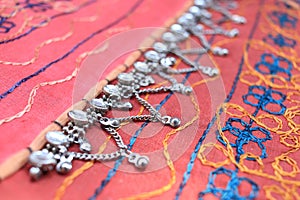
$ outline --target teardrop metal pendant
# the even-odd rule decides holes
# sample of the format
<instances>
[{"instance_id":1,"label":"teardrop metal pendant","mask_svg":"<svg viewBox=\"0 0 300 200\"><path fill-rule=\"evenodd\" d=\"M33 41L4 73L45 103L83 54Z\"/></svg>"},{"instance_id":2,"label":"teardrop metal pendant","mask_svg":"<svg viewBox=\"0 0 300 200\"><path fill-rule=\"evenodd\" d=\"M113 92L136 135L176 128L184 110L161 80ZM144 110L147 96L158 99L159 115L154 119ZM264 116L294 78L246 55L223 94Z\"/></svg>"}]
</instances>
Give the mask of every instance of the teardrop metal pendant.
<instances>
[{"instance_id":1,"label":"teardrop metal pendant","mask_svg":"<svg viewBox=\"0 0 300 200\"><path fill-rule=\"evenodd\" d=\"M54 146L65 145L69 144L68 143L68 139L66 135L61 131L49 131L46 135L46 139L48 142L49 143Z\"/></svg>"},{"instance_id":2,"label":"teardrop metal pendant","mask_svg":"<svg viewBox=\"0 0 300 200\"><path fill-rule=\"evenodd\" d=\"M104 99L93 99L90 101L90 105L95 109L101 111L99 112L104 112L108 111L109 107L103 100Z\"/></svg>"},{"instance_id":3,"label":"teardrop metal pendant","mask_svg":"<svg viewBox=\"0 0 300 200\"><path fill-rule=\"evenodd\" d=\"M76 124L80 126L80 125L84 125L88 124L88 120L86 112L85 112L81 110L72 110L68 112L68 117Z\"/></svg>"}]
</instances>

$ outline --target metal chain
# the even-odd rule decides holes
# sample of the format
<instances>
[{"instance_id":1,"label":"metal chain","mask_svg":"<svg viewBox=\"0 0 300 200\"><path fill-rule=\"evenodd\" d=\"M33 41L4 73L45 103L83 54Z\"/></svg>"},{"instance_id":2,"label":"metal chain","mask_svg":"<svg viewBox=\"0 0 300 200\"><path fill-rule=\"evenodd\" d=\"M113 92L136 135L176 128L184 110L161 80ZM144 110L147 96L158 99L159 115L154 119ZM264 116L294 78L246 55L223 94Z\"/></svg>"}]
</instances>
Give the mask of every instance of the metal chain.
<instances>
[{"instance_id":1,"label":"metal chain","mask_svg":"<svg viewBox=\"0 0 300 200\"><path fill-rule=\"evenodd\" d=\"M110 127L105 127L104 129L112 136L113 136L114 139L117 145L120 149L127 149L127 147L124 143L122 138L119 134L114 128Z\"/></svg>"},{"instance_id":2,"label":"metal chain","mask_svg":"<svg viewBox=\"0 0 300 200\"><path fill-rule=\"evenodd\" d=\"M185 56L184 55L184 54L180 52L182 51L177 50L170 53L173 53L180 58L183 62L192 67L197 67L198 65L198 64L192 61Z\"/></svg>"},{"instance_id":3,"label":"metal chain","mask_svg":"<svg viewBox=\"0 0 300 200\"><path fill-rule=\"evenodd\" d=\"M151 121L155 120L155 117L151 115L138 115L136 116L131 116L119 118L114 118L115 120L119 120L121 123L124 122L141 121Z\"/></svg>"},{"instance_id":4,"label":"metal chain","mask_svg":"<svg viewBox=\"0 0 300 200\"><path fill-rule=\"evenodd\" d=\"M166 92L171 91L172 86L161 86L163 87L153 88L149 88L143 89L138 91L139 94L151 94L155 93Z\"/></svg>"},{"instance_id":5,"label":"metal chain","mask_svg":"<svg viewBox=\"0 0 300 200\"><path fill-rule=\"evenodd\" d=\"M186 49L179 51L183 54L202 54L207 53L207 50L203 48L195 48L191 49Z\"/></svg>"},{"instance_id":6,"label":"metal chain","mask_svg":"<svg viewBox=\"0 0 300 200\"><path fill-rule=\"evenodd\" d=\"M161 71L157 73L160 77L167 80L173 85L177 84L178 82L175 78Z\"/></svg>"},{"instance_id":7,"label":"metal chain","mask_svg":"<svg viewBox=\"0 0 300 200\"><path fill-rule=\"evenodd\" d=\"M145 107L158 121L161 121L161 115L149 102L144 99L140 97L137 91L134 91L135 98L139 101L139 103Z\"/></svg>"},{"instance_id":8,"label":"metal chain","mask_svg":"<svg viewBox=\"0 0 300 200\"><path fill-rule=\"evenodd\" d=\"M177 70L173 69L168 69L168 71L167 72L171 74L181 74L185 73L194 72L200 70L197 68L185 68L183 69L175 69Z\"/></svg>"},{"instance_id":9,"label":"metal chain","mask_svg":"<svg viewBox=\"0 0 300 200\"><path fill-rule=\"evenodd\" d=\"M112 153L106 154L91 154L87 153L73 152L68 152L69 155L73 155L75 159L87 161L98 161L102 162L103 161L107 161L114 160L124 155L124 150L121 149Z\"/></svg>"}]
</instances>

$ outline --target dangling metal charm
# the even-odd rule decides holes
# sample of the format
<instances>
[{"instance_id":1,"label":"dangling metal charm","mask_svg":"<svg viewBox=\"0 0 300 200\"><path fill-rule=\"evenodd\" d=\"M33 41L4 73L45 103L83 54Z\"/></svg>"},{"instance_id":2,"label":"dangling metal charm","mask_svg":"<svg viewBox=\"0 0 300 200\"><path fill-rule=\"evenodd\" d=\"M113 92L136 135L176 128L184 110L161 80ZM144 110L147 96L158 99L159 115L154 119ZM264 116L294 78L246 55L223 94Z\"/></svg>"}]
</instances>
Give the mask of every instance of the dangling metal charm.
<instances>
[{"instance_id":1,"label":"dangling metal charm","mask_svg":"<svg viewBox=\"0 0 300 200\"><path fill-rule=\"evenodd\" d=\"M31 154L29 157L29 162L32 166L30 169L30 176L31 176L33 180L37 180L45 173L49 171L53 170L53 169L57 163L56 159L55 159L53 154L44 149L45 150L40 151L36 151L32 153Z\"/></svg>"},{"instance_id":2,"label":"dangling metal charm","mask_svg":"<svg viewBox=\"0 0 300 200\"><path fill-rule=\"evenodd\" d=\"M138 154L134 153L131 153L128 157L128 162L135 165L135 167L142 170L146 168L150 161L148 157L146 156L142 156Z\"/></svg>"}]
</instances>

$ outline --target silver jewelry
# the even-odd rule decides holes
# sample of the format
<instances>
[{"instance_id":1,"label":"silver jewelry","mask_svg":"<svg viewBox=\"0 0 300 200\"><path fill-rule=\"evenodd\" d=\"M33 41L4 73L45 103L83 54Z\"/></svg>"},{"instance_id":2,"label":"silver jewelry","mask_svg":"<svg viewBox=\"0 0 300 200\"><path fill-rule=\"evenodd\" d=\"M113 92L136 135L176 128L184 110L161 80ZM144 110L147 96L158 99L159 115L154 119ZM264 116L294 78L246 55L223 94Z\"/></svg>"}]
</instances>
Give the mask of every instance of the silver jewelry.
<instances>
[{"instance_id":1,"label":"silver jewelry","mask_svg":"<svg viewBox=\"0 0 300 200\"><path fill-rule=\"evenodd\" d=\"M217 25L211 20L212 14L207 10L214 10L221 13L228 19L236 23L246 23L245 18L237 15L233 15L225 8L220 6L217 0L195 0L194 5L189 8L188 12L179 17L176 23L170 26L169 30L162 35L161 40L154 43L152 48L144 53L144 60L134 62L132 70L118 75L116 84L109 84L104 87L100 97L87 101L87 107L83 110L73 110L68 113L70 121L63 127L61 131L49 131L46 135L47 143L43 149L38 151L32 152L29 158L29 162L32 166L29 171L32 178L36 180L46 173L55 169L60 174L65 174L72 170L72 164L73 160L95 161L104 162L118 159L124 157L138 169L145 169L150 161L148 157L131 151L128 146L124 143L122 136L117 130L124 123L131 123L144 121L160 123L175 128L180 127L181 120L175 116L164 116L150 103L141 96L145 94L153 94L169 92L174 92L188 95L192 92L192 88L177 81L174 75L201 71L204 75L213 76L220 74L218 70L209 66L203 66L190 60L187 55L192 54L201 55L211 51L214 55L223 56L227 55L229 50L218 47L212 48L207 40L205 35L219 34L229 37L236 37L238 34L238 29L233 29L228 31ZM118 150L110 153L102 154L91 154L92 146L86 137L89 127L96 125L112 137ZM134 108L129 99L134 99L150 113L146 115L127 116L116 118L109 118L107 114L111 109L122 110L130 110ZM179 44L192 36L197 37L204 48L185 49L181 49ZM155 83L155 75L169 82L169 86L163 86L154 89L147 87ZM189 67L181 69L174 69L176 58L180 58ZM79 145L79 152L70 152L69 147L75 144ZM205 30L203 24L212 28Z\"/></svg>"}]
</instances>

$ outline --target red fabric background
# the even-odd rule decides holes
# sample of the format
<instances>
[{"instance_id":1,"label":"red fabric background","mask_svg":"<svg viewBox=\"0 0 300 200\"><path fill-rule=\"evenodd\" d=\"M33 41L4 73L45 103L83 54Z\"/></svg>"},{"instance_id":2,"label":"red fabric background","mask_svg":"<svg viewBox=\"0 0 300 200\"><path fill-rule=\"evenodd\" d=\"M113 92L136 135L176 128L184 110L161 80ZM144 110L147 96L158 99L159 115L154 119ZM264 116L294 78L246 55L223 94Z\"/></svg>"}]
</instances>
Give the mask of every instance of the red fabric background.
<instances>
[{"instance_id":1,"label":"red fabric background","mask_svg":"<svg viewBox=\"0 0 300 200\"><path fill-rule=\"evenodd\" d=\"M43 27L39 28L26 36L13 42L2 44L0 51L0 60L14 62L24 62L29 60L35 55L34 50L39 44L48 39L62 36L73 29L72 35L66 40L52 43L41 48L38 59L32 64L24 66L17 66L0 64L0 92L3 93L18 81L66 53L76 44L98 29L107 25L126 13L136 1L115 1L97 1L71 14L55 18ZM187 140L188 147L179 158L174 160L174 164L176 171L176 182L169 191L152 199L169 199L173 198L179 186L194 148L219 105L230 91L243 56L243 49L255 21L255 16L260 8L257 1L245 1L239 1L239 9L232 11L247 18L247 24L241 25L226 23L222 26L228 28L237 27L240 31L240 35L234 39L226 40L222 46L230 50L229 56L222 58L214 58L221 70L221 78L206 85L197 86L194 91L200 110L200 119L188 128L178 133L184 135L191 134L192 139ZM54 64L44 72L24 83L5 98L0 100L0 119L12 116L21 111L27 104L28 98L33 87L40 83L61 79L71 74L75 67L76 58L82 53L92 50L108 37L122 31L136 28L151 27L162 27L168 19L173 18L178 11L182 10L186 1L171 1L145 0L136 10L125 19L107 30L89 40L60 62ZM30 112L17 119L0 125L0 162L2 162L12 154L27 146L38 134L42 130L73 103L74 77L72 80L51 86L46 86L39 88ZM146 173L129 173L119 170L101 193L98 199L117 199L127 197L159 188L167 184L170 178L169 168L166 165L161 169ZM1 199L53 199L59 187L67 176L60 176L54 172L50 173L37 182L31 182L28 173L28 165L13 176L1 183L0 188ZM77 178L64 194L63 199L85 199L89 198L107 175L114 162L105 164L97 163ZM182 199L196 199L199 192L206 188L209 174L214 169L204 165L197 159L187 185L182 194ZM135 152L151 152L155 150L160 150L158 164L165 164L162 149L162 140L170 129L164 127L160 134L150 137L146 134L158 128L161 125L151 125L145 129L138 139L133 148ZM164 106L162 110L171 115L181 115L184 124L195 115L195 110L189 111L191 104L189 97L173 96ZM16 15L13 20L18 26L2 37L4 38L17 32L26 17L34 16L38 18L31 23L38 23L43 19L59 12L55 8L39 14L28 9ZM285 147L278 146L279 136L272 133L273 139L266 144L270 162L280 153L286 151ZM244 104L241 96L248 92L248 86L239 82L231 102L241 105L249 111L253 112L253 108ZM265 199L265 194L261 186L265 185L278 184L274 181L240 172L240 176L248 177L257 183L261 187L258 199ZM268 22L262 17L257 28L254 32L253 38L260 40L265 36L264 27ZM252 65L259 61L261 52L249 50L249 55ZM95 145L104 143L105 135L92 134L90 137ZM188 81L191 84L208 77L203 77L199 74L192 74ZM211 160L224 158L218 152L212 151L208 156ZM163 94L149 100L157 105L166 95ZM85 162L75 161L73 171L81 167ZM245 185L240 187L241 193L246 194L249 190L249 186ZM227 179L217 179L218 184L225 187ZM256 153L260 151L254 146L247 146L248 150ZM65 4L70 5L78 5L83 2L76 0ZM216 141L212 130L207 140ZM125 142L129 143L131 134L124 134ZM215 44L225 38L219 36L213 39ZM266 1L265 5L274 5L274 0ZM270 164L265 169L273 173ZM119 167L122 169L130 167L124 162L125 167ZM300 74L295 69L292 74ZM121 58L113 64L122 62ZM139 112L135 109L131 114ZM249 166L256 166L250 162ZM183 63L178 67L184 67ZM233 164L229 168L234 169ZM188 106L181 104L185 102ZM180 106L181 110L175 108ZM183 136L182 140L188 138ZM211 65L213 61L208 61ZM176 146L172 148L176 151ZM292 179L297 180L297 176Z\"/></svg>"}]
</instances>

